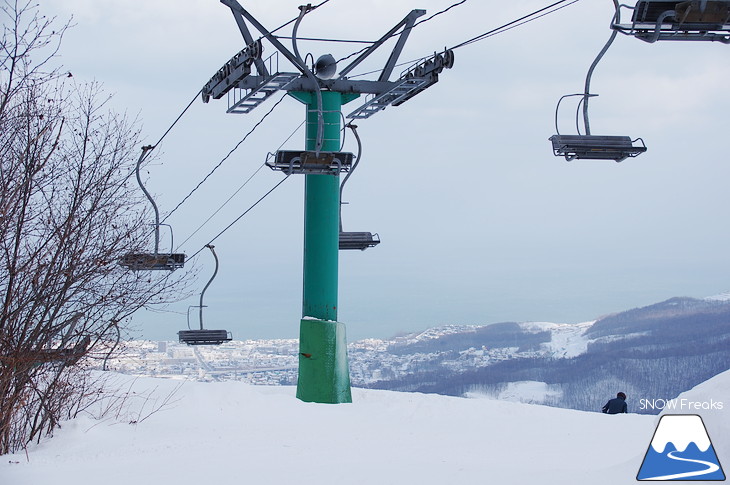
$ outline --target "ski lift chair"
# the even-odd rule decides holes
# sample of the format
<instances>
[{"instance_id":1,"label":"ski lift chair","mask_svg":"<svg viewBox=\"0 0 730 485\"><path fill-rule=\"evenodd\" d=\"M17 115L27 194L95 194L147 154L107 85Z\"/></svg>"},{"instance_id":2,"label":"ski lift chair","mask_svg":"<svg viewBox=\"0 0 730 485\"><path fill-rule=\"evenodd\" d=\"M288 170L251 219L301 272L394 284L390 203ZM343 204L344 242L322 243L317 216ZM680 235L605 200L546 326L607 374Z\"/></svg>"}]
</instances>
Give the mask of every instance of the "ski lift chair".
<instances>
[{"instance_id":1,"label":"ski lift chair","mask_svg":"<svg viewBox=\"0 0 730 485\"><path fill-rule=\"evenodd\" d=\"M555 126L557 134L548 138L552 143L553 152L555 156L563 156L567 161L578 160L612 160L620 162L626 159L635 157L647 150L646 146L641 138L633 140L628 136L598 135L592 135L588 115L588 108L589 98L597 96L590 93L590 83L593 71L616 37L618 31L614 30L609 39L591 65L587 74L583 93L566 95L561 97L556 106L555 119ZM558 113L560 104L563 99L572 96L581 96L576 113L576 123L577 135L561 135L558 128ZM583 108L583 119L585 134L581 134L578 121L581 104ZM614 1L617 9L613 20L617 22L620 14L618 2ZM640 145L634 144L638 141L642 142Z\"/></svg>"},{"instance_id":2,"label":"ski lift chair","mask_svg":"<svg viewBox=\"0 0 730 485\"><path fill-rule=\"evenodd\" d=\"M40 366L46 364L61 364L65 366L70 366L74 365L85 355L88 348L91 343L91 338L86 336L71 347L62 346L58 348L37 350L22 353L19 357L0 356L0 364L4 364L9 365L19 363L30 363L34 366Z\"/></svg>"},{"instance_id":3,"label":"ski lift chair","mask_svg":"<svg viewBox=\"0 0 730 485\"><path fill-rule=\"evenodd\" d=\"M85 354L91 342L90 336L86 336L72 347L46 350L41 353L41 360L49 362L62 362L66 365L73 365L79 361Z\"/></svg>"},{"instance_id":4,"label":"ski lift chair","mask_svg":"<svg viewBox=\"0 0 730 485\"><path fill-rule=\"evenodd\" d=\"M362 155L362 145L361 140L357 132L357 126L351 123L347 125L352 131L358 143L358 154L355 161L350 170L344 178L340 186L339 234L339 250L364 250L380 244L380 239L378 233L374 234L370 232L349 232L343 231L342 222L342 205L346 203L341 201L345 185L359 163Z\"/></svg>"},{"instance_id":5,"label":"ski lift chair","mask_svg":"<svg viewBox=\"0 0 730 485\"><path fill-rule=\"evenodd\" d=\"M232 340L231 332L224 330L193 329L195 330L182 330L178 332L179 342L189 345L219 345Z\"/></svg>"},{"instance_id":6,"label":"ski lift chair","mask_svg":"<svg viewBox=\"0 0 730 485\"><path fill-rule=\"evenodd\" d=\"M295 174L336 174L349 171L353 161L353 154L346 152L330 152L298 151L278 150L275 155L273 161L266 160L266 165L272 169L282 171L288 175Z\"/></svg>"},{"instance_id":7,"label":"ski lift chair","mask_svg":"<svg viewBox=\"0 0 730 485\"><path fill-rule=\"evenodd\" d=\"M339 232L339 250L364 250L378 245L380 241L378 234L374 234L370 232Z\"/></svg>"},{"instance_id":8,"label":"ski lift chair","mask_svg":"<svg viewBox=\"0 0 730 485\"><path fill-rule=\"evenodd\" d=\"M190 329L189 308L188 309L188 329L179 331L178 334L179 342L189 345L219 345L233 339L231 333L225 330L215 330L205 329L203 323L203 298L206 291L216 276L219 268L219 262L213 245L208 244L207 246L211 251L215 260L215 269L213 274L201 293L200 298L199 311L200 329Z\"/></svg>"},{"instance_id":9,"label":"ski lift chair","mask_svg":"<svg viewBox=\"0 0 730 485\"><path fill-rule=\"evenodd\" d=\"M172 229L170 225L160 223L159 210L154 200L143 184L140 175L140 167L148 152L155 148L151 146L145 146L136 166L136 177L139 185L153 207L155 214L154 232L155 238L154 252L150 253L129 253L120 258L118 262L122 266L132 271L149 271L162 270L173 271L184 266L186 255L182 253L159 253L160 226L164 225L170 228L171 248L174 247Z\"/></svg>"},{"instance_id":10,"label":"ski lift chair","mask_svg":"<svg viewBox=\"0 0 730 485\"><path fill-rule=\"evenodd\" d=\"M119 264L133 271L143 271L162 270L173 271L184 266L186 255L181 253L129 253L120 259Z\"/></svg>"},{"instance_id":11,"label":"ski lift chair","mask_svg":"<svg viewBox=\"0 0 730 485\"><path fill-rule=\"evenodd\" d=\"M730 45L730 0L657 1L653 0L639 0L633 8L631 24L621 24L617 16L612 28L627 35L631 35L646 42L652 43L665 40L678 41L716 41Z\"/></svg>"},{"instance_id":12,"label":"ski lift chair","mask_svg":"<svg viewBox=\"0 0 730 485\"><path fill-rule=\"evenodd\" d=\"M633 140L628 136L616 136L574 135L553 135L549 139L552 143L554 156L564 156L567 161L578 160L612 160L619 162L631 157L635 157L647 150L641 138L637 139L642 145L635 145Z\"/></svg>"}]
</instances>

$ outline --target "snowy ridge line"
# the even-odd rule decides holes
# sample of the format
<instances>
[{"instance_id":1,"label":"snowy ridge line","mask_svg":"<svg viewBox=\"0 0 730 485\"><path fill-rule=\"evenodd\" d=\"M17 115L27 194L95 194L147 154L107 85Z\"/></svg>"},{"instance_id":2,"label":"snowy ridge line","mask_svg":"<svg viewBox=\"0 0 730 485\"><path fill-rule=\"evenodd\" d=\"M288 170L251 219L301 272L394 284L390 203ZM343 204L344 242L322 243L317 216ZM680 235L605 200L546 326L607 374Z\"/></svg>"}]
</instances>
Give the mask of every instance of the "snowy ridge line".
<instances>
[{"instance_id":1,"label":"snowy ridge line","mask_svg":"<svg viewBox=\"0 0 730 485\"><path fill-rule=\"evenodd\" d=\"M726 302L730 301L730 290L719 294L703 298L704 301L715 302Z\"/></svg>"}]
</instances>

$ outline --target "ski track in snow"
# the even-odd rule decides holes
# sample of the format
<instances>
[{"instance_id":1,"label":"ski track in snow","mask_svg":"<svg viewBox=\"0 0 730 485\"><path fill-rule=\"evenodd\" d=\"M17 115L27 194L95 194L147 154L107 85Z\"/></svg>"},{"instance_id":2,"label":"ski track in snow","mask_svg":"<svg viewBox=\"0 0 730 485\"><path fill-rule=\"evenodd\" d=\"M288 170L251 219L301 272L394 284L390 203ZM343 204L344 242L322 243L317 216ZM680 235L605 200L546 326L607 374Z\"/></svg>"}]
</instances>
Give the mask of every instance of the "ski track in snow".
<instances>
[{"instance_id":1,"label":"ski track in snow","mask_svg":"<svg viewBox=\"0 0 730 485\"><path fill-rule=\"evenodd\" d=\"M679 452L675 450L667 454L667 457L674 460L695 463L708 466L707 469L697 471L653 477L642 479L642 481L649 480L653 480L657 481L662 480L674 480L684 478L695 477L710 474L720 469L720 467L713 463L701 460L683 458L673 454Z\"/></svg>"}]
</instances>

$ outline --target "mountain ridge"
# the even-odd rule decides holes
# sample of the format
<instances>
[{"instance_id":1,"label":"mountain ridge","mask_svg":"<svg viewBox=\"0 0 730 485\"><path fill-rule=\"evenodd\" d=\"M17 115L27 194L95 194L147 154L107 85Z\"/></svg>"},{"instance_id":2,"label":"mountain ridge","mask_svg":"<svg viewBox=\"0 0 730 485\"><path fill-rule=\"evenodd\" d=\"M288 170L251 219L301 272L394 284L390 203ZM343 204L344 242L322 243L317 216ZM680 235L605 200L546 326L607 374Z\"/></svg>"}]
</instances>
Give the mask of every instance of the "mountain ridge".
<instances>
[{"instance_id":1,"label":"mountain ridge","mask_svg":"<svg viewBox=\"0 0 730 485\"><path fill-rule=\"evenodd\" d=\"M500 339L490 341L497 347L487 348L482 339L472 339L471 353L486 353L495 358L502 349L502 357L480 365L445 368L435 364L457 360L457 353L463 360L469 337L478 335L479 331L460 334L450 334L448 338L432 338L414 348L423 356L430 355L432 359L422 358L419 369L392 379L382 379L365 385L381 389L402 390L458 395L477 392L496 398L513 382L533 382L546 384L553 391L540 403L586 410L600 409L601 402L621 390L636 398L658 398L673 397L730 367L730 302L682 297L675 297L655 304L605 316L590 324L583 324L584 330L574 337L572 353L554 344L559 330L576 329L579 324L570 325L522 323L496 324L511 331L499 333ZM459 342L459 347L448 347L451 342ZM633 409L638 413L649 410ZM559 387L563 393L554 392Z\"/></svg>"}]
</instances>

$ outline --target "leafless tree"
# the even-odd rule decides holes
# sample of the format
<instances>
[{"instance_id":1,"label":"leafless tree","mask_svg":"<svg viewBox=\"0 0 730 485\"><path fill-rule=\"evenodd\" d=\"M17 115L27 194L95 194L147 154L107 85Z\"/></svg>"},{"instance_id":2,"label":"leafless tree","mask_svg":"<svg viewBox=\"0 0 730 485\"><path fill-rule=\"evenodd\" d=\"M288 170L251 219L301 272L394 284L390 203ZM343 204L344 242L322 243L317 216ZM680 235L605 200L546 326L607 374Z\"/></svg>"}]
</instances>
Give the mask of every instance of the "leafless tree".
<instances>
[{"instance_id":1,"label":"leafless tree","mask_svg":"<svg viewBox=\"0 0 730 485\"><path fill-rule=\"evenodd\" d=\"M0 361L0 454L12 452L51 432L62 420L70 417L97 393L97 377L89 370L88 359L105 357L127 328L132 314L143 307L168 301L180 292L181 272L133 272L117 264L125 254L149 251L150 216L133 176L140 149L137 122L110 110L108 99L98 84L78 84L71 74L53 66L67 24L56 27L57 20L43 17L35 4L10 0L0 1L3 29L0 48L0 259Z\"/></svg>"}]
</instances>

